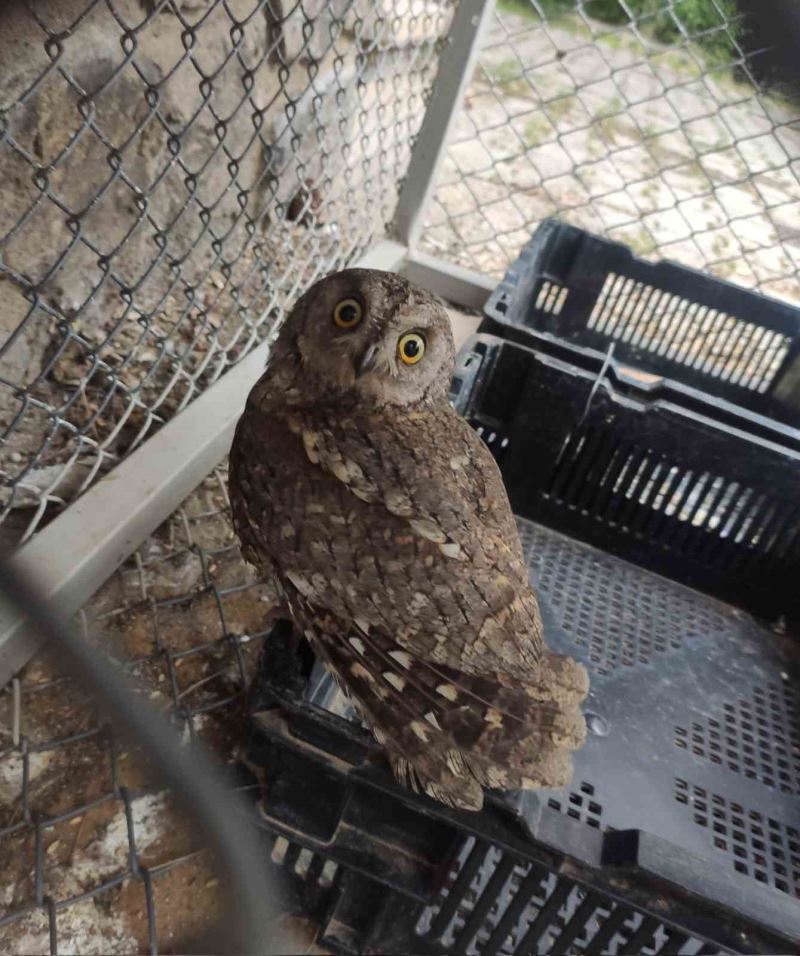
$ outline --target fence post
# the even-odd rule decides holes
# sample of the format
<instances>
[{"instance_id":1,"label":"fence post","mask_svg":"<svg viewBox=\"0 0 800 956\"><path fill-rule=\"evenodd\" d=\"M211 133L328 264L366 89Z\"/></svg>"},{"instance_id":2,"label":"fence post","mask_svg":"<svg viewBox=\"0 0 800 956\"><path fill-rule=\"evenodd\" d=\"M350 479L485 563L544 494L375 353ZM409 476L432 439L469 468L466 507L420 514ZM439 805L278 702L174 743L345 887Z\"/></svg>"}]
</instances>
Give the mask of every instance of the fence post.
<instances>
[{"instance_id":1,"label":"fence post","mask_svg":"<svg viewBox=\"0 0 800 956\"><path fill-rule=\"evenodd\" d=\"M460 0L439 63L437 75L428 105L401 190L390 237L414 250L422 228L450 130L463 98L467 84L471 78L483 35L491 19L496 0Z\"/></svg>"}]
</instances>

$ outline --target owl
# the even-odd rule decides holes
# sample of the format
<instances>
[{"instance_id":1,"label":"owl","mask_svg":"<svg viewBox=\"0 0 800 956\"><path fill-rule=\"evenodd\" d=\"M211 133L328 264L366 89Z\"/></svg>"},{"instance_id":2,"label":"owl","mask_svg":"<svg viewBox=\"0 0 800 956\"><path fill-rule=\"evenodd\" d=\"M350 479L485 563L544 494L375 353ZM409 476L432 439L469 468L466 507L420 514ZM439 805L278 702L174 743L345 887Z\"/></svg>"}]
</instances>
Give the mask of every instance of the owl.
<instances>
[{"instance_id":1,"label":"owl","mask_svg":"<svg viewBox=\"0 0 800 956\"><path fill-rule=\"evenodd\" d=\"M517 530L498 467L482 441L446 401L455 358L448 312L439 300L395 274L351 268L320 280L299 299L278 334L265 372L251 392L236 431L230 457L230 493L234 522L246 559L276 586L286 612L336 677L382 745L399 782L448 805L471 810L481 809L485 788L511 790L562 786L571 777L571 752L584 741L585 725L579 706L589 687L585 669L573 660L549 652Z\"/></svg>"}]
</instances>

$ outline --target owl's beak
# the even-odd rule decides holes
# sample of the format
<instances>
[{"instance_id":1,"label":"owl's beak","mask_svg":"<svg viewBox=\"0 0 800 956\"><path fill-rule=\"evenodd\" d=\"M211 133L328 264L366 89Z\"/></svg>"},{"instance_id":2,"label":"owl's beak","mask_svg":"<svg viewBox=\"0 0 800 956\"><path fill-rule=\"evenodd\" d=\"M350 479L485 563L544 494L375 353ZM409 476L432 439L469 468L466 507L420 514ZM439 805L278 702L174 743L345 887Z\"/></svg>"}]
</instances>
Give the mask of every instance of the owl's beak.
<instances>
[{"instance_id":1,"label":"owl's beak","mask_svg":"<svg viewBox=\"0 0 800 956\"><path fill-rule=\"evenodd\" d=\"M356 367L356 376L360 377L374 369L376 365L380 347L376 344L370 344L363 353Z\"/></svg>"}]
</instances>

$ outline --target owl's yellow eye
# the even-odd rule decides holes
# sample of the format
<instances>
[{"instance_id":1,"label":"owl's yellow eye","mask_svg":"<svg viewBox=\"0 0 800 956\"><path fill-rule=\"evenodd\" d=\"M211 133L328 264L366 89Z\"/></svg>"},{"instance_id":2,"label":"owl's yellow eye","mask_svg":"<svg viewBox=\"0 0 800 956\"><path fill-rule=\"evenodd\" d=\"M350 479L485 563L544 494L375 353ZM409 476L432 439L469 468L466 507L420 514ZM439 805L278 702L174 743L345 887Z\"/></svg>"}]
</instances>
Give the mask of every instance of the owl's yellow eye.
<instances>
[{"instance_id":1,"label":"owl's yellow eye","mask_svg":"<svg viewBox=\"0 0 800 956\"><path fill-rule=\"evenodd\" d=\"M339 302L336 306L333 313L333 319L336 326L346 330L355 328L361 321L363 314L363 309L360 303L356 300L352 298L348 298Z\"/></svg>"},{"instance_id":2,"label":"owl's yellow eye","mask_svg":"<svg viewBox=\"0 0 800 956\"><path fill-rule=\"evenodd\" d=\"M425 352L426 344L424 337L421 334L412 332L404 334L399 340L398 345L398 354L402 362L407 365L416 365L423 357Z\"/></svg>"}]
</instances>

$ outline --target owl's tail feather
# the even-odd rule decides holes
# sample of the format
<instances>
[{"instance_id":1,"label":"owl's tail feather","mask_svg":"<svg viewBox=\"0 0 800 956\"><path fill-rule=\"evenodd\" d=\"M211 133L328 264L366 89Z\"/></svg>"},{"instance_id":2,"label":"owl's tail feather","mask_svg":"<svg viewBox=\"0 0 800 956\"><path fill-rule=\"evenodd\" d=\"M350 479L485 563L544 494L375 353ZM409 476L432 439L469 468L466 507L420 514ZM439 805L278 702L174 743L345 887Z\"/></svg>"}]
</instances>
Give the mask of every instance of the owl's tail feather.
<instances>
[{"instance_id":1,"label":"owl's tail feather","mask_svg":"<svg viewBox=\"0 0 800 956\"><path fill-rule=\"evenodd\" d=\"M467 741L469 745L460 747L464 772L486 788L503 790L553 788L568 784L572 774L572 752L581 746L585 740L586 728L579 706L584 694L580 692L567 694L561 689L550 700L529 702L527 710L515 721L503 721L491 706L484 713L484 729L471 737L457 729L457 717L445 720L444 726L452 726L451 738L458 742ZM505 688L498 696L502 698L510 692Z\"/></svg>"},{"instance_id":2,"label":"owl's tail feather","mask_svg":"<svg viewBox=\"0 0 800 956\"><path fill-rule=\"evenodd\" d=\"M323 626L315 630L316 643L377 732L376 736L385 745L398 780L410 789L421 791L451 806L478 810L482 804L482 787L507 790L558 787L570 781L572 751L584 743L586 728L579 706L588 689L585 668L568 658L547 652L534 679L521 680L502 673L470 674L411 655L387 636L375 632L348 634L346 628L318 620Z\"/></svg>"},{"instance_id":3,"label":"owl's tail feather","mask_svg":"<svg viewBox=\"0 0 800 956\"><path fill-rule=\"evenodd\" d=\"M443 804L453 808L474 811L482 809L483 803L483 788L476 778L457 777L442 779L442 773L430 776L403 756L389 754L390 763L395 777L401 785L415 793L423 793Z\"/></svg>"},{"instance_id":4,"label":"owl's tail feather","mask_svg":"<svg viewBox=\"0 0 800 956\"><path fill-rule=\"evenodd\" d=\"M495 684L496 697L492 697L489 678L484 678L484 690L490 700L502 700L516 712L513 720L489 704L466 699L457 707L426 711L424 724L416 720L399 727L396 722L401 715L394 709L394 733L388 738L388 729L378 729L379 739L387 743L392 759L393 769L399 781L411 789L424 792L447 805L467 809L481 809L482 788L504 790L552 788L568 784L572 774L571 753L584 742L586 730L579 704L584 695L582 668L575 671L577 687L557 686L553 698L545 701L528 699L525 688L512 689ZM375 711L373 717L378 727L387 718ZM525 700L526 710L520 708L520 698ZM508 702L513 694L518 698Z\"/></svg>"},{"instance_id":5,"label":"owl's tail feather","mask_svg":"<svg viewBox=\"0 0 800 956\"><path fill-rule=\"evenodd\" d=\"M585 667L570 657L546 651L541 660L539 673L534 681L526 683L527 694L534 700L552 700L566 707L579 703L585 698L589 688L589 679Z\"/></svg>"},{"instance_id":6,"label":"owl's tail feather","mask_svg":"<svg viewBox=\"0 0 800 956\"><path fill-rule=\"evenodd\" d=\"M404 731L395 735L389 746L391 765L398 781L415 792L423 792L446 805L463 809L479 810L483 803L483 788L501 790L535 789L560 787L568 783L572 774L571 752L583 742L586 726L578 711L569 721L575 729L570 737L559 736L543 740L538 730L523 729L519 736L507 734L497 727L492 741L478 741L469 749L455 745L458 734L437 733L432 729L424 748L419 748L419 741ZM378 730L378 738L386 743L385 732Z\"/></svg>"}]
</instances>

